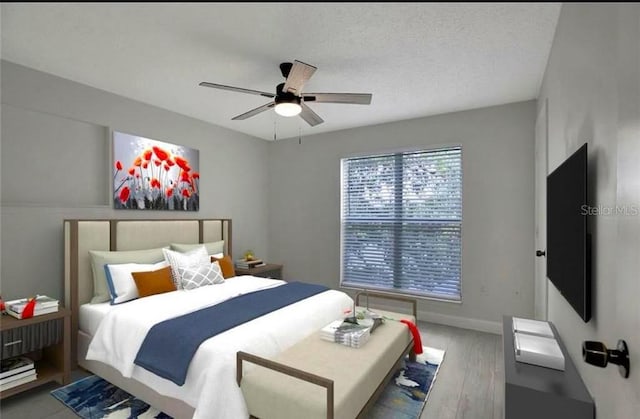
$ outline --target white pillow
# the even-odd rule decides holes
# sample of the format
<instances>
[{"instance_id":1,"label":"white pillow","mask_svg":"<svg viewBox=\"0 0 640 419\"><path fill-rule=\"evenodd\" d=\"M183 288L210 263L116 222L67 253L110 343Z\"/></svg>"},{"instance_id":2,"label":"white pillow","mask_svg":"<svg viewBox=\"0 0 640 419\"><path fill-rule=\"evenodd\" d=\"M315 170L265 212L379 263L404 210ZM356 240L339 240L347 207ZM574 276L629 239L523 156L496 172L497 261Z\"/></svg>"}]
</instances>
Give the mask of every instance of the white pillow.
<instances>
[{"instance_id":1,"label":"white pillow","mask_svg":"<svg viewBox=\"0 0 640 419\"><path fill-rule=\"evenodd\" d=\"M197 248L186 253L182 253L164 248L162 249L165 259L170 265L173 279L176 289L182 289L181 276L179 269L182 268L205 265L210 264L210 258L204 245L202 245Z\"/></svg>"},{"instance_id":2,"label":"white pillow","mask_svg":"<svg viewBox=\"0 0 640 419\"><path fill-rule=\"evenodd\" d=\"M136 272L155 271L164 268L169 265L165 260L154 264L127 263L123 264L108 264L104 265L105 273L110 296L111 304L118 304L132 300L139 297L138 290L131 272Z\"/></svg>"},{"instance_id":3,"label":"white pillow","mask_svg":"<svg viewBox=\"0 0 640 419\"><path fill-rule=\"evenodd\" d=\"M93 289L94 293L91 304L107 302L111 300L106 277L105 265L110 264L138 263L149 264L160 262L164 259L161 248L131 251L99 251L89 250L94 285Z\"/></svg>"},{"instance_id":4,"label":"white pillow","mask_svg":"<svg viewBox=\"0 0 640 419\"><path fill-rule=\"evenodd\" d=\"M170 243L170 249L181 253L185 253L193 250L198 247L203 246L207 249L208 254L212 256L224 252L224 247L225 241L221 239L221 241L201 243L193 243L189 244L181 243Z\"/></svg>"},{"instance_id":5,"label":"white pillow","mask_svg":"<svg viewBox=\"0 0 640 419\"><path fill-rule=\"evenodd\" d=\"M223 283L224 279L218 262L184 267L179 268L179 272L181 277L181 284L183 289L189 290L208 285Z\"/></svg>"}]
</instances>

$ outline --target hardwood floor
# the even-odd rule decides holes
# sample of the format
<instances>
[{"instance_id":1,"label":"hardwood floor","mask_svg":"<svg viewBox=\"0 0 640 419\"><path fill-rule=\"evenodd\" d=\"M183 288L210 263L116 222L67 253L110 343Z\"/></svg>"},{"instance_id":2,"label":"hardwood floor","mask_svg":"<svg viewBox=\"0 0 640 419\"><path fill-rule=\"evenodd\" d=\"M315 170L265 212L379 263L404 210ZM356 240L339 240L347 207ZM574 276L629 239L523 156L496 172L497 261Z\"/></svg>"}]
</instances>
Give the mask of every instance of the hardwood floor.
<instances>
[{"instance_id":1,"label":"hardwood floor","mask_svg":"<svg viewBox=\"0 0 640 419\"><path fill-rule=\"evenodd\" d=\"M502 419L504 402L504 380L502 350L502 338L498 335L428 323L420 322L420 328L423 341L423 345L446 350L445 357L423 413L420 419L459 419L463 418L484 419Z\"/></svg>"},{"instance_id":2,"label":"hardwood floor","mask_svg":"<svg viewBox=\"0 0 640 419\"><path fill-rule=\"evenodd\" d=\"M429 323L419 322L423 345L445 350L446 354L421 419L502 419L504 402L504 379L501 336L497 335ZM58 386L52 383L2 401L0 405L0 416L4 419L39 419L43 418L62 419L77 419L76 415L48 393ZM81 371L73 371L72 380L77 380L87 375Z\"/></svg>"}]
</instances>

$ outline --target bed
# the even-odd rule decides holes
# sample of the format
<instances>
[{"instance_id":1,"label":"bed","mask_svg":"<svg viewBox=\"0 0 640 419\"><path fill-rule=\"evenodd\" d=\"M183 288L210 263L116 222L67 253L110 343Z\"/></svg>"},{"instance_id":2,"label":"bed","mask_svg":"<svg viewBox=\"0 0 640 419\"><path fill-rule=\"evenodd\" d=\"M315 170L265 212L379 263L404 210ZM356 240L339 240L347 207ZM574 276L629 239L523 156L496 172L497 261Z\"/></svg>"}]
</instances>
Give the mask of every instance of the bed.
<instances>
[{"instance_id":1,"label":"bed","mask_svg":"<svg viewBox=\"0 0 640 419\"><path fill-rule=\"evenodd\" d=\"M248 416L241 390L235 383L235 364L237 351L245 351L269 358L276 355L343 314L345 309L352 307L353 301L347 294L333 290L325 291L260 317L206 340L199 348L192 359L184 385L180 385L150 372L132 362L145 334L154 323L202 307L208 307L215 301L260 289L265 290L282 286L283 281L247 276L228 278L223 284L203 287L196 290L171 292L138 299L122 304L99 303L89 304L94 296L94 286L89 251L130 251L163 247L171 243L203 243L224 240L224 253L230 254L232 242L232 224L230 219L194 219L188 220L64 220L65 254L65 302L72 312L72 365L77 364L176 418L239 418Z\"/></svg>"}]
</instances>

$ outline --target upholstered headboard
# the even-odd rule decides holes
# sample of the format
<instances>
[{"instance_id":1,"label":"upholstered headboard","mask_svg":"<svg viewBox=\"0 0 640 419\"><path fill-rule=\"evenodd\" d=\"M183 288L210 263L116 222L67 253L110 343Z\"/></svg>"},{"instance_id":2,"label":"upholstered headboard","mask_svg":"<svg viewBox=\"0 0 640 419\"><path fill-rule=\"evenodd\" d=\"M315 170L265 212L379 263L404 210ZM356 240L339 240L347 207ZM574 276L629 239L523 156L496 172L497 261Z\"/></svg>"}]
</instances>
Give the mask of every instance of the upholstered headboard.
<instances>
[{"instance_id":1,"label":"upholstered headboard","mask_svg":"<svg viewBox=\"0 0 640 419\"><path fill-rule=\"evenodd\" d=\"M153 220L64 220L65 262L65 306L72 310L72 340L78 329L78 314L79 306L90 301L93 295L93 281L89 250L135 250L156 248L167 246L171 243L201 243L225 240L224 253L231 255L232 243L232 223L230 219ZM75 342L72 342L72 351L75 351Z\"/></svg>"}]
</instances>

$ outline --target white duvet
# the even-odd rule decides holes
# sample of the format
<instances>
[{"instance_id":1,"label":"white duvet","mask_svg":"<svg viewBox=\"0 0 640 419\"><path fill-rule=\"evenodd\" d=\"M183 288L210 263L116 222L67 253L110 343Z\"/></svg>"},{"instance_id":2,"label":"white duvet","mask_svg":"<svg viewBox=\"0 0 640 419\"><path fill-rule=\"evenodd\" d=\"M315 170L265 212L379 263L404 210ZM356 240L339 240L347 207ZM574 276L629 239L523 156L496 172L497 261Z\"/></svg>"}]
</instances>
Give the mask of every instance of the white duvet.
<instances>
[{"instance_id":1,"label":"white duvet","mask_svg":"<svg viewBox=\"0 0 640 419\"><path fill-rule=\"evenodd\" d=\"M156 390L160 394L180 399L195 408L194 418L239 419L248 417L248 412L240 389L235 382L236 354L240 350L266 357L272 357L334 320L343 317L345 310L352 308L353 300L344 293L332 290L321 293L273 312L206 340L199 348L192 359L184 386L179 386L132 363L149 329L158 322L206 307L245 293L282 285L283 281L247 276L229 278L222 284L207 286L188 291L182 290L139 299L118 305L114 305L101 322L89 346L87 359L103 362L117 369L124 377L133 378ZM248 363L245 368L249 370L254 366Z\"/></svg>"}]
</instances>

